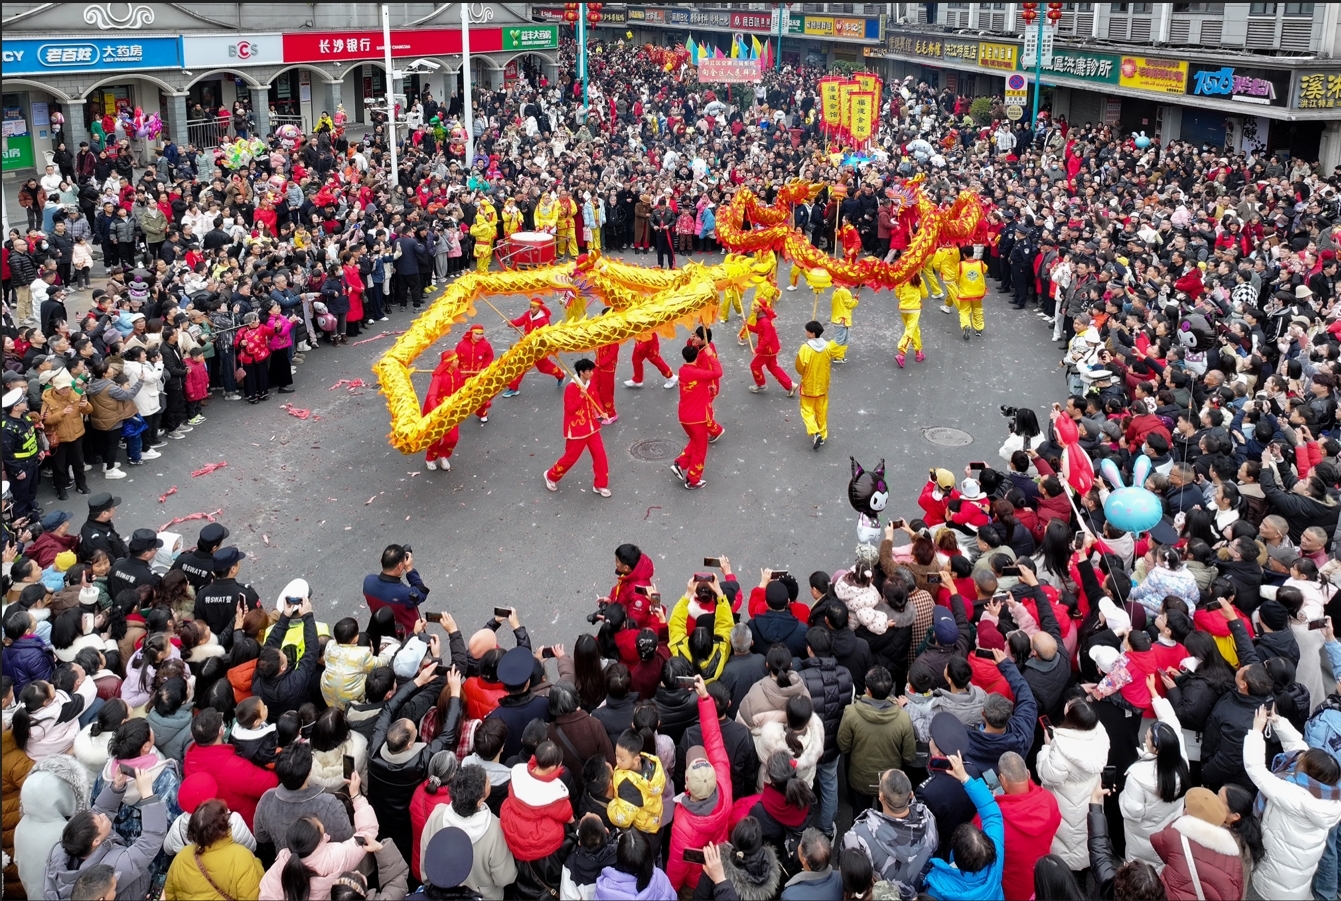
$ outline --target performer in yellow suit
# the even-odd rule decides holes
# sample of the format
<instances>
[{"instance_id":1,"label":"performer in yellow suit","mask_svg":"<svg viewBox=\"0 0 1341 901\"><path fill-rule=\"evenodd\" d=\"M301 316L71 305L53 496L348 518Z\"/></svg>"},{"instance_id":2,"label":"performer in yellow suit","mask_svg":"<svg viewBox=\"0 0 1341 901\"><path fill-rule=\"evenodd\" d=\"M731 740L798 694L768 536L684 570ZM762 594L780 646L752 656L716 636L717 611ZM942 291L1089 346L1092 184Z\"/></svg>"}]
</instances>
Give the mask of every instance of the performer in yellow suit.
<instances>
[{"instance_id":1,"label":"performer in yellow suit","mask_svg":"<svg viewBox=\"0 0 1341 901\"><path fill-rule=\"evenodd\" d=\"M556 234L558 217L557 196L553 191L542 194L538 200L534 215L534 222L536 231L552 234Z\"/></svg>"},{"instance_id":2,"label":"performer in yellow suit","mask_svg":"<svg viewBox=\"0 0 1341 901\"><path fill-rule=\"evenodd\" d=\"M970 339L970 325L978 335L982 334L985 326L982 302L986 292L986 266L979 257L979 251L970 249L968 258L959 262L956 282L960 312L960 323L965 341Z\"/></svg>"},{"instance_id":3,"label":"performer in yellow suit","mask_svg":"<svg viewBox=\"0 0 1341 901\"><path fill-rule=\"evenodd\" d=\"M827 421L828 397L832 361L837 351L836 344L822 338L824 327L819 321L811 320L805 326L807 341L799 348L795 362L795 369L800 377L800 412L813 448L817 449L827 441L828 433Z\"/></svg>"},{"instance_id":4,"label":"performer in yellow suit","mask_svg":"<svg viewBox=\"0 0 1341 901\"><path fill-rule=\"evenodd\" d=\"M493 253L494 244L497 237L497 214L491 204L482 201L477 212L475 221L469 230L471 235L476 241L474 251L477 262L477 271L482 272L488 271Z\"/></svg>"},{"instance_id":5,"label":"performer in yellow suit","mask_svg":"<svg viewBox=\"0 0 1341 901\"><path fill-rule=\"evenodd\" d=\"M847 363L845 356L849 341L849 332L853 319L853 311L859 302L847 288L839 287L833 293L831 300L831 318L830 323L834 332L832 340L836 348L833 363L838 364Z\"/></svg>"},{"instance_id":6,"label":"performer in yellow suit","mask_svg":"<svg viewBox=\"0 0 1341 901\"><path fill-rule=\"evenodd\" d=\"M932 266L935 271L936 278L943 290L944 295L942 311L948 313L954 312L958 307L958 266L960 259L959 248L951 246L944 246L937 249L932 258Z\"/></svg>"},{"instance_id":7,"label":"performer in yellow suit","mask_svg":"<svg viewBox=\"0 0 1341 901\"><path fill-rule=\"evenodd\" d=\"M575 259L579 253L576 237L577 217L580 211L567 188L562 188L556 206L557 221L555 257L556 261L570 254Z\"/></svg>"},{"instance_id":8,"label":"performer in yellow suit","mask_svg":"<svg viewBox=\"0 0 1341 901\"><path fill-rule=\"evenodd\" d=\"M907 348L911 345L915 351L915 360L920 363L926 359L922 351L922 343L920 329L920 315L922 306L923 290L921 275L914 275L907 283L900 285L896 289L904 330L897 347L896 360L900 368L904 368Z\"/></svg>"},{"instance_id":9,"label":"performer in yellow suit","mask_svg":"<svg viewBox=\"0 0 1341 901\"><path fill-rule=\"evenodd\" d=\"M505 203L502 213L504 237L509 238L515 233L520 230L523 223L523 215L517 206L515 197L508 197Z\"/></svg>"}]
</instances>

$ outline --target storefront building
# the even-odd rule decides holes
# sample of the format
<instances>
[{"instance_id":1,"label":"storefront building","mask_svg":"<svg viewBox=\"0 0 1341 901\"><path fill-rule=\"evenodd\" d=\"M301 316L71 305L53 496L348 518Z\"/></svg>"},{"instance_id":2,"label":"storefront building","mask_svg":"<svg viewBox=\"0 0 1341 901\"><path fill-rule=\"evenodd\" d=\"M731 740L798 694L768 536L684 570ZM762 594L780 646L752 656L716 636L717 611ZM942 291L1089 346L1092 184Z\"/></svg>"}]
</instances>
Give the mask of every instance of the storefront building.
<instances>
[{"instance_id":1,"label":"storefront building","mask_svg":"<svg viewBox=\"0 0 1341 901\"><path fill-rule=\"evenodd\" d=\"M1127 133L1139 132L1233 151L1250 150L1320 161L1326 171L1341 163L1341 64L1297 55L1276 57L1224 48L1159 46L1097 39L1102 33L1117 34L1115 13L1099 8L1142 4L1067 4L1069 18L1055 38L1051 62L1041 70L1041 107L1074 123L1104 123ZM1028 80L1032 104L1036 69L1023 63L1023 24L1015 24L1016 4L981 4L1002 9L998 21L979 13L978 24L999 33L972 39L931 24L890 25L882 45L865 49L871 69L891 80L913 79L969 97L1002 97L1007 74L1019 73ZM1298 31L1299 22L1277 21L1274 40L1330 45L1320 22L1308 32ZM962 14L955 10L970 4L939 4L943 21ZM1228 20L1223 31L1214 32L1220 42L1234 41ZM1089 19L1077 28L1077 7L1089 8ZM1203 38L1210 33L1211 16L1196 29ZM956 18L947 24L973 27L971 22ZM1179 24L1172 20L1162 25L1166 30ZM1253 31L1238 40L1254 41ZM1252 4L1264 8L1278 4Z\"/></svg>"},{"instance_id":2,"label":"storefront building","mask_svg":"<svg viewBox=\"0 0 1341 901\"><path fill-rule=\"evenodd\" d=\"M3 175L7 179L42 171L48 155L62 139L71 151L90 138L93 119L112 122L118 138L129 137L137 153L152 154L156 142L147 134L130 134L116 121L124 110L161 120L164 134L180 145L213 146L228 129L228 118L219 114L240 101L251 107L259 133L270 134L279 123L292 122L309 132L323 112L334 114L342 105L350 123L370 123L374 107L385 107L387 88L379 4L230 5L5 3L3 14L3 104ZM478 87L500 87L525 70L555 78L559 27L533 23L523 5L468 4L472 83ZM459 5L395 4L391 8L393 66L427 60L397 86L396 96L448 99L461 88L462 48L461 14Z\"/></svg>"}]
</instances>

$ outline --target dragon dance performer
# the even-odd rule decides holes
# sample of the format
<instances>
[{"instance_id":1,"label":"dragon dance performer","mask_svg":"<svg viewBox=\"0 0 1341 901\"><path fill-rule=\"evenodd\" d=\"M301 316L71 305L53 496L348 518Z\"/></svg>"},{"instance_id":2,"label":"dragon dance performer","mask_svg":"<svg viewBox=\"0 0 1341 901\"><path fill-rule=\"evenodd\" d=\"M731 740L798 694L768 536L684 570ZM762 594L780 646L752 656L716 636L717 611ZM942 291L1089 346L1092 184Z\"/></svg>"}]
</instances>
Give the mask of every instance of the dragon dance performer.
<instances>
[{"instance_id":1,"label":"dragon dance performer","mask_svg":"<svg viewBox=\"0 0 1341 901\"><path fill-rule=\"evenodd\" d=\"M484 327L479 324L472 324L456 347L456 352L463 377L468 379L485 370L493 361L495 357L494 349L485 336ZM475 414L482 424L487 423L491 400L486 399Z\"/></svg>"},{"instance_id":2,"label":"dragon dance performer","mask_svg":"<svg viewBox=\"0 0 1341 901\"><path fill-rule=\"evenodd\" d=\"M600 432L603 414L598 401L588 392L596 364L588 358L581 358L574 365L575 380L566 386L564 401L564 433L566 444L564 454L545 475L545 483L548 490L557 491L559 482L572 468L585 450L590 452L594 472L593 491L602 497L611 497L608 485L608 462Z\"/></svg>"},{"instance_id":3,"label":"dragon dance performer","mask_svg":"<svg viewBox=\"0 0 1341 901\"><path fill-rule=\"evenodd\" d=\"M486 201L481 201L474 224L470 227L470 235L475 238L474 252L477 263L477 272L488 272L494 249L494 244L497 238L498 216L492 205Z\"/></svg>"},{"instance_id":4,"label":"dragon dance performer","mask_svg":"<svg viewBox=\"0 0 1341 901\"><path fill-rule=\"evenodd\" d=\"M627 388L643 388L644 362L650 363L666 380L662 387L666 389L674 388L678 381L678 377L662 357L659 350L659 338L655 331L650 331L636 338L632 355L633 377L623 383Z\"/></svg>"},{"instance_id":5,"label":"dragon dance performer","mask_svg":"<svg viewBox=\"0 0 1341 901\"><path fill-rule=\"evenodd\" d=\"M570 255L575 259L578 255L578 245L576 237L576 222L580 210L567 188L561 188L556 206L556 240L555 257L556 261Z\"/></svg>"},{"instance_id":6,"label":"dragon dance performer","mask_svg":"<svg viewBox=\"0 0 1341 901\"><path fill-rule=\"evenodd\" d=\"M859 302L847 288L839 287L832 293L830 325L834 328L832 340L837 349L833 361L836 365L846 363L846 355L853 318L853 311Z\"/></svg>"},{"instance_id":7,"label":"dragon dance performer","mask_svg":"<svg viewBox=\"0 0 1341 901\"><path fill-rule=\"evenodd\" d=\"M706 366L705 355L711 357L716 363L718 374L710 380L710 397L707 409L707 429L709 443L715 443L724 433L724 429L715 419L714 399L720 392L721 373L722 369L719 356L713 342L711 330L699 325L688 339L687 346L699 348L700 354L699 365Z\"/></svg>"},{"instance_id":8,"label":"dragon dance performer","mask_svg":"<svg viewBox=\"0 0 1341 901\"><path fill-rule=\"evenodd\" d=\"M813 448L817 450L828 438L827 413L832 359L837 352L836 345L822 337L824 330L823 325L814 319L805 324L807 340L798 350L794 366L800 377L800 412L808 435L811 439Z\"/></svg>"},{"instance_id":9,"label":"dragon dance performer","mask_svg":"<svg viewBox=\"0 0 1341 901\"><path fill-rule=\"evenodd\" d=\"M706 485L703 475L710 436L712 389L713 381L722 377L722 368L715 355L702 352L703 348L690 344L682 349L683 362L678 373L680 389L678 416L682 427L688 437L687 445L671 466L677 477L683 480L686 489L698 489Z\"/></svg>"},{"instance_id":10,"label":"dragon dance performer","mask_svg":"<svg viewBox=\"0 0 1341 901\"><path fill-rule=\"evenodd\" d=\"M423 403L421 412L426 415L435 409L460 389L465 382L465 377L458 365L458 354L453 350L441 352L439 364L433 373L429 390ZM454 426L427 449L425 463L427 469L450 471L450 459L459 440L459 426Z\"/></svg>"},{"instance_id":11,"label":"dragon dance performer","mask_svg":"<svg viewBox=\"0 0 1341 901\"><path fill-rule=\"evenodd\" d=\"M508 321L515 327L520 330L523 335L527 335L550 324L551 313L539 297L531 297L529 310L518 317ZM565 373L547 356L537 361L534 368L538 371L556 378L557 383L556 387L562 387L565 379ZM525 372L516 378L502 394L504 398L516 397L520 393L520 388Z\"/></svg>"},{"instance_id":12,"label":"dragon dance performer","mask_svg":"<svg viewBox=\"0 0 1341 901\"><path fill-rule=\"evenodd\" d=\"M618 417L615 407L615 380L621 344L617 341L599 346L596 351L595 373L592 379L592 389L601 412L603 424L609 425L617 421ZM608 314L611 308L607 307L602 310L602 315Z\"/></svg>"},{"instance_id":13,"label":"dragon dance performer","mask_svg":"<svg viewBox=\"0 0 1341 901\"><path fill-rule=\"evenodd\" d=\"M749 367L755 383L748 389L753 393L760 393L766 389L764 371L768 370L786 391L788 397L794 396L795 387L790 377L777 363L777 357L780 350L780 341L773 321L777 315L770 304L778 295L777 289L765 283L757 289L750 323L746 328L759 338Z\"/></svg>"}]
</instances>

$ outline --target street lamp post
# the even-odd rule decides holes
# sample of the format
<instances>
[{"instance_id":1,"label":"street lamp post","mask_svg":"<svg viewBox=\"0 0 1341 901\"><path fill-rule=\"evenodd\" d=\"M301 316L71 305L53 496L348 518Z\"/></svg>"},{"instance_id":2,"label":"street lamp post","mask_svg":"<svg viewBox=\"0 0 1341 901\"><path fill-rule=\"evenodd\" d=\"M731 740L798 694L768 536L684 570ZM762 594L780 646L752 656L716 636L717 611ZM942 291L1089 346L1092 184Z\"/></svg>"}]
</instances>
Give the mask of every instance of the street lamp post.
<instances>
[{"instance_id":1,"label":"street lamp post","mask_svg":"<svg viewBox=\"0 0 1341 901\"><path fill-rule=\"evenodd\" d=\"M465 168L468 173L471 169L474 155L473 115L472 90L470 78L470 67L469 4L459 3L462 26L462 67L459 77L461 81L464 124L466 135Z\"/></svg>"},{"instance_id":2,"label":"street lamp post","mask_svg":"<svg viewBox=\"0 0 1341 901\"><path fill-rule=\"evenodd\" d=\"M399 183L395 101L394 92L394 74L392 66L392 47L388 5L384 3L381 7L384 44L384 60L386 84L387 106L388 142L390 151L391 181L390 189L393 196L398 192Z\"/></svg>"}]
</instances>

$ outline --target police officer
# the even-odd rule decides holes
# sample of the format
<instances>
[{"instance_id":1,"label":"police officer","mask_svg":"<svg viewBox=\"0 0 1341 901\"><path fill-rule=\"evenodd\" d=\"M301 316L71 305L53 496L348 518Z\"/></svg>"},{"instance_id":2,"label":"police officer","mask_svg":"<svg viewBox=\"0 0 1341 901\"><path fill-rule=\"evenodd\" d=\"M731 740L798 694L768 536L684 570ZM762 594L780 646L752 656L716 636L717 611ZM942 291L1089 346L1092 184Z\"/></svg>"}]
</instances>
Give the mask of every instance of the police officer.
<instances>
[{"instance_id":1,"label":"police officer","mask_svg":"<svg viewBox=\"0 0 1341 901\"><path fill-rule=\"evenodd\" d=\"M88 502L89 510L88 518L80 530L79 554L80 562L88 563L94 550L105 550L113 561L129 556L129 551L122 537L117 531L112 521L121 499L106 492L102 492L91 497Z\"/></svg>"},{"instance_id":2,"label":"police officer","mask_svg":"<svg viewBox=\"0 0 1341 901\"><path fill-rule=\"evenodd\" d=\"M114 600L120 592L127 589L134 590L146 585L156 587L162 579L150 568L150 562L163 543L152 529L137 529L132 534L129 546L129 554L115 562L108 576L107 591Z\"/></svg>"},{"instance_id":3,"label":"police officer","mask_svg":"<svg viewBox=\"0 0 1341 901\"><path fill-rule=\"evenodd\" d=\"M222 635L235 616L238 602L243 600L246 610L260 609L259 595L250 586L238 583L237 576L241 562L247 556L235 546L221 548L213 553L214 581L196 593L193 617L205 621L214 635Z\"/></svg>"},{"instance_id":4,"label":"police officer","mask_svg":"<svg viewBox=\"0 0 1341 901\"><path fill-rule=\"evenodd\" d=\"M1013 295L1013 305L1015 309L1024 309L1029 300L1033 284L1033 261L1036 254L1032 231L1024 222L1016 224L1015 241L1010 253L1009 262Z\"/></svg>"},{"instance_id":5,"label":"police officer","mask_svg":"<svg viewBox=\"0 0 1341 901\"><path fill-rule=\"evenodd\" d=\"M4 473L10 483L13 500L13 514L16 518L41 516L43 512L35 502L39 474L40 452L36 431L28 416L28 398L23 390L16 388L5 393L0 401L4 413L0 436Z\"/></svg>"},{"instance_id":6,"label":"police officer","mask_svg":"<svg viewBox=\"0 0 1341 901\"><path fill-rule=\"evenodd\" d=\"M197 547L178 555L171 569L183 571L194 591L198 592L214 580L214 554L230 534L225 526L215 523L210 523L200 530Z\"/></svg>"}]
</instances>

